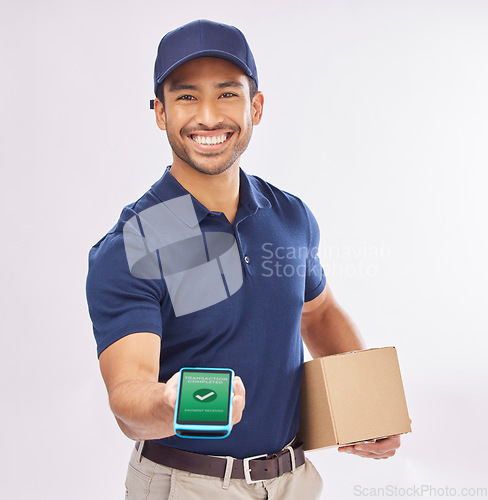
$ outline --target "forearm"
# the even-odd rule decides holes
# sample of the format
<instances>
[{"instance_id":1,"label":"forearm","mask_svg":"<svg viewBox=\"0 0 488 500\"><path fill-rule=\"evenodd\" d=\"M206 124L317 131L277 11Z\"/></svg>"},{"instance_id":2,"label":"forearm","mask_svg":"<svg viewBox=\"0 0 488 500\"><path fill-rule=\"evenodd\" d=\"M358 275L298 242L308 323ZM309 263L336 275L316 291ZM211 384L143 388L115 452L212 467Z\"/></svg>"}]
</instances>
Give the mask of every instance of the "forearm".
<instances>
[{"instance_id":1,"label":"forearm","mask_svg":"<svg viewBox=\"0 0 488 500\"><path fill-rule=\"evenodd\" d=\"M174 409L169 402L166 384L162 383L139 380L122 382L110 392L110 406L121 429L129 438L136 440L159 439L174 435L173 425Z\"/></svg>"}]
</instances>

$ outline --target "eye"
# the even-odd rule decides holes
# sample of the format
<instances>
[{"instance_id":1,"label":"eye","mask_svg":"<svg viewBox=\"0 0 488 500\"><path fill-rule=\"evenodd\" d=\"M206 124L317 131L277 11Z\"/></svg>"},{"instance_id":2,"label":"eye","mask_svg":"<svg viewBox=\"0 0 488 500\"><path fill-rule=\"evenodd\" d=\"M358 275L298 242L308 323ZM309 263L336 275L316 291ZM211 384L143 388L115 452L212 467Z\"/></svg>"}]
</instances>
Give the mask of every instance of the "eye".
<instances>
[{"instance_id":1,"label":"eye","mask_svg":"<svg viewBox=\"0 0 488 500\"><path fill-rule=\"evenodd\" d=\"M237 94L230 92L226 92L221 95L221 97L227 98L232 97L238 96L237 95Z\"/></svg>"},{"instance_id":2,"label":"eye","mask_svg":"<svg viewBox=\"0 0 488 500\"><path fill-rule=\"evenodd\" d=\"M191 100L196 99L193 96L189 95L184 95L179 97L178 96L177 100Z\"/></svg>"}]
</instances>

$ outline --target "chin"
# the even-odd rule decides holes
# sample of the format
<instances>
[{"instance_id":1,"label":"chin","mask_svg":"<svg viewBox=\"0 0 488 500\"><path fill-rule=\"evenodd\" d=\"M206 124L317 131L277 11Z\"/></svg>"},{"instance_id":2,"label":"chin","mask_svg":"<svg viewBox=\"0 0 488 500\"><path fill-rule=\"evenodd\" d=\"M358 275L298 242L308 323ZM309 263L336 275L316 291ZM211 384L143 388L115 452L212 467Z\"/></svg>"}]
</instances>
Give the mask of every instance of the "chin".
<instances>
[{"instance_id":1,"label":"chin","mask_svg":"<svg viewBox=\"0 0 488 500\"><path fill-rule=\"evenodd\" d=\"M220 166L214 167L202 167L194 165L191 165L194 169L201 173L208 175L218 175L224 172L229 169L232 165L219 167Z\"/></svg>"},{"instance_id":2,"label":"chin","mask_svg":"<svg viewBox=\"0 0 488 500\"><path fill-rule=\"evenodd\" d=\"M187 162L193 169L201 173L208 175L218 175L226 171L234 165L237 159L233 159L235 160L218 164L204 164L193 162Z\"/></svg>"}]
</instances>

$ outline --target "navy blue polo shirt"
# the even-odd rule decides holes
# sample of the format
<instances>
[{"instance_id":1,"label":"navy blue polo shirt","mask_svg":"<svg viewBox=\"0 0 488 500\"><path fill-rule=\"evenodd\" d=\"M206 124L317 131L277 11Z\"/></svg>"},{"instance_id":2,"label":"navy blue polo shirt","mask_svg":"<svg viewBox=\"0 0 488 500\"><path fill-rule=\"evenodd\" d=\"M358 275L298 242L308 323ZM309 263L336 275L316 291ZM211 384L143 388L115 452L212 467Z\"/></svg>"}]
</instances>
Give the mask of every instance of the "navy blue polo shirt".
<instances>
[{"instance_id":1,"label":"navy blue polo shirt","mask_svg":"<svg viewBox=\"0 0 488 500\"><path fill-rule=\"evenodd\" d=\"M293 439L299 428L299 393L303 363L303 345L300 333L300 321L303 304L319 295L325 287L325 276L318 257L319 229L316 220L308 208L300 199L240 170L240 197L234 224L230 224L223 213L210 211L184 189L171 174L168 167L163 175L140 199L124 208L116 225L90 250L87 283L87 298L99 355L107 347L128 334L139 332L151 332L161 336L161 348L159 381L165 382L182 367L214 367L231 368L241 377L246 388L246 405L241 422L234 427L229 437L220 440L186 439L175 436L158 441L169 446L204 454L233 456L238 458L276 452ZM194 311L174 314L170 284L164 276L135 277L124 243L124 232L129 226L144 234L139 218L165 203L171 208L173 200L190 200L194 210L194 221L183 220L187 226L204 234L227 233L235 238L237 261L242 269L242 278L231 291L227 285L225 299ZM158 254L159 268L164 270L164 254Z\"/></svg>"}]
</instances>

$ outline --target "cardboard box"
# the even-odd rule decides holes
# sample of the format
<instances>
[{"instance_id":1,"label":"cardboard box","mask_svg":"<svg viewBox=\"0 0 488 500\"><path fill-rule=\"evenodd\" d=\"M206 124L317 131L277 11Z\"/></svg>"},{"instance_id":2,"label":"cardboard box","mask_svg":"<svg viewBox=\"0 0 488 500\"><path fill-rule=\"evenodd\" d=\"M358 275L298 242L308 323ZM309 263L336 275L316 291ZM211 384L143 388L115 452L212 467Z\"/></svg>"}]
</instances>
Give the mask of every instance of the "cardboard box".
<instances>
[{"instance_id":1,"label":"cardboard box","mask_svg":"<svg viewBox=\"0 0 488 500\"><path fill-rule=\"evenodd\" d=\"M345 445L404 433L411 432L410 423L396 351L394 346L333 355L315 359L305 363L301 390L301 424L299 436L304 443L305 451L337 445Z\"/></svg>"}]
</instances>

